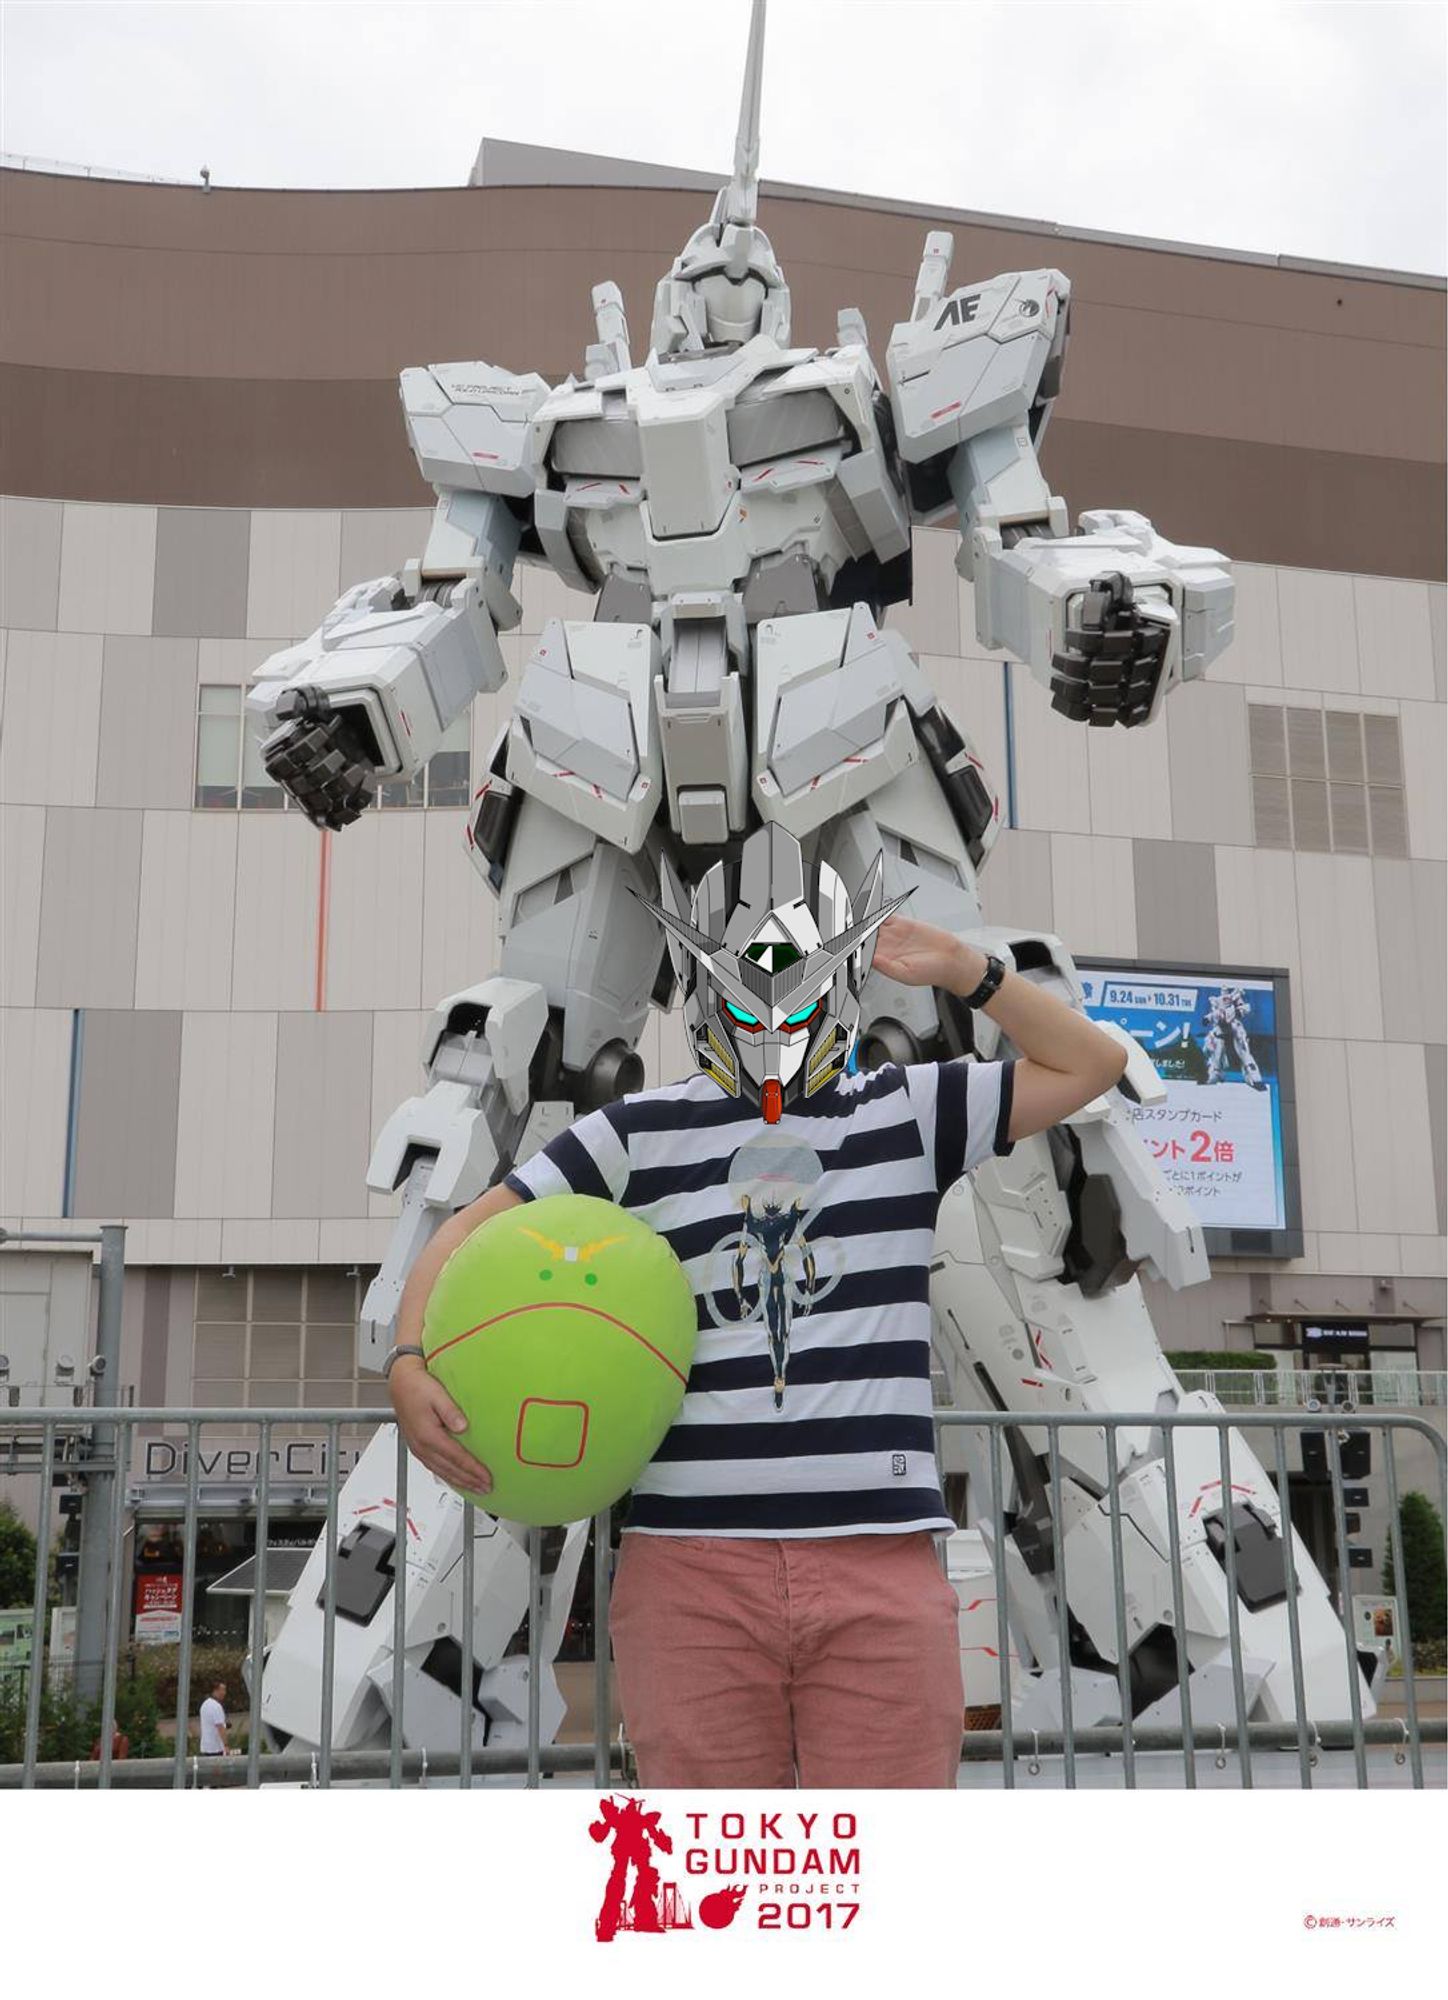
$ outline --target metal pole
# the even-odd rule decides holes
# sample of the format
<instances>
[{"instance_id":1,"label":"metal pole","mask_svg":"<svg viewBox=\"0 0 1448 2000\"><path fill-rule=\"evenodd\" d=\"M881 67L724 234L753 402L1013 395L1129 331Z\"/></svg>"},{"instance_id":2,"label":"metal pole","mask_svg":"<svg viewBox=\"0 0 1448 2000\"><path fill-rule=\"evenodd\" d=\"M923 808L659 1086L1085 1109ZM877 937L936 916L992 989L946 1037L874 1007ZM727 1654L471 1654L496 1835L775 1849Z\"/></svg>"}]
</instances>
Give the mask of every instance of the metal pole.
<instances>
[{"instance_id":1,"label":"metal pole","mask_svg":"<svg viewBox=\"0 0 1448 2000\"><path fill-rule=\"evenodd\" d=\"M98 1423L91 1430L90 1457L99 1463L96 1470L85 1469L77 1590L75 1694L81 1706L95 1700L101 1692L110 1583L109 1562L113 1539L111 1513L119 1503L119 1467L115 1465L116 1432L113 1425ZM99 1290L92 1401L97 1409L115 1407L119 1398L121 1318L126 1225L104 1225L100 1233Z\"/></svg>"},{"instance_id":2,"label":"metal pole","mask_svg":"<svg viewBox=\"0 0 1448 2000\"><path fill-rule=\"evenodd\" d=\"M1062 1506L1061 1473L1058 1432L1053 1428L1047 1432L1053 1536L1054 1577L1063 1736L1064 1778L1066 1789L1076 1789L1075 1747L1065 1543L1067 1539ZM1006 1697L1002 1697L1002 1731L1007 1731L1012 1719Z\"/></svg>"},{"instance_id":3,"label":"metal pole","mask_svg":"<svg viewBox=\"0 0 1448 2000\"><path fill-rule=\"evenodd\" d=\"M1002 1474L999 1458L999 1433L991 1429L986 1438L990 1459L993 1552L995 1560L997 1607L997 1632L1000 1704L1005 1746L1002 1781L1007 1790L1015 1787L1014 1750L1010 1731L1011 1705L1006 1551L1003 1506Z\"/></svg>"},{"instance_id":4,"label":"metal pole","mask_svg":"<svg viewBox=\"0 0 1448 2000\"><path fill-rule=\"evenodd\" d=\"M183 1553L183 1625L178 1657L174 1789L185 1789L186 1759L189 1731L189 1697L196 1584L196 1555L199 1477L199 1426L192 1422L187 1425L187 1475Z\"/></svg>"},{"instance_id":5,"label":"metal pole","mask_svg":"<svg viewBox=\"0 0 1448 2000\"><path fill-rule=\"evenodd\" d=\"M541 1724L542 1606L541 1531L531 1525L526 1531L529 1568L528 1603L527 1778L526 1789L538 1788L541 1780L540 1745Z\"/></svg>"},{"instance_id":6,"label":"metal pole","mask_svg":"<svg viewBox=\"0 0 1448 2000\"><path fill-rule=\"evenodd\" d=\"M1164 1427L1162 1433L1173 1612L1178 1670L1178 1685L1183 1731L1184 1787L1195 1790L1197 1778L1195 1758L1191 1748L1192 1723L1190 1686L1191 1666L1187 1644L1186 1620L1181 1572L1180 1520L1173 1433L1170 1427Z\"/></svg>"},{"instance_id":7,"label":"metal pole","mask_svg":"<svg viewBox=\"0 0 1448 2000\"><path fill-rule=\"evenodd\" d=\"M261 1708L266 1648L266 1588L267 1546L269 1537L271 1426L264 1418L259 1425L258 1465L260 1473L255 1541L253 1601L253 1629L248 1714L247 1784L253 1789L259 1784L260 1758Z\"/></svg>"},{"instance_id":8,"label":"metal pole","mask_svg":"<svg viewBox=\"0 0 1448 2000\"><path fill-rule=\"evenodd\" d=\"M609 1743L611 1732L611 1685L608 1613L610 1582L611 1532L611 1510L606 1508L593 1518L593 1544L594 1706L595 1710L594 1743L594 1782L600 1790L607 1785L609 1773Z\"/></svg>"},{"instance_id":9,"label":"metal pole","mask_svg":"<svg viewBox=\"0 0 1448 2000\"><path fill-rule=\"evenodd\" d=\"M408 1555L408 1449L405 1436L399 1424L396 1430L396 1450L394 1516L395 1528L393 1598L393 1653L391 1665L391 1704L389 1762L389 1788L398 1789L402 1784L405 1681L406 1606Z\"/></svg>"},{"instance_id":10,"label":"metal pole","mask_svg":"<svg viewBox=\"0 0 1448 2000\"><path fill-rule=\"evenodd\" d=\"M336 1612L337 1568L339 1537L338 1506L339 1482L340 1427L336 1422L330 1422L327 1435L326 1552L323 1603L324 1616L319 1743L319 1786L329 1790L331 1782L332 1742L334 1731Z\"/></svg>"},{"instance_id":11,"label":"metal pole","mask_svg":"<svg viewBox=\"0 0 1448 2000\"><path fill-rule=\"evenodd\" d=\"M27 1707L23 1751L25 1774L22 1785L30 1789L37 1759L41 1714L42 1687L45 1659L45 1622L51 1530L52 1489L52 1467L55 1445L55 1428L48 1422L45 1427L38 1512L36 1565L31 1642L30 1678L27 1687Z\"/></svg>"},{"instance_id":12,"label":"metal pole","mask_svg":"<svg viewBox=\"0 0 1448 2000\"><path fill-rule=\"evenodd\" d=\"M1273 1431L1287 1594L1287 1613L1295 1714L1298 1737L1299 1776L1303 1790L1312 1789L1311 1762L1307 1732L1307 1716L1301 1640L1293 1524L1291 1519L1289 1477L1286 1464L1284 1431L1280 1425Z\"/></svg>"},{"instance_id":13,"label":"metal pole","mask_svg":"<svg viewBox=\"0 0 1448 2000\"><path fill-rule=\"evenodd\" d=\"M1389 1513L1389 1539L1394 1568L1395 1602L1398 1614L1396 1627L1401 1656L1414 1789L1422 1789L1424 1784L1421 1751L1421 1735L1417 1706L1412 1642L1407 1599L1407 1584L1403 1556L1397 1477L1392 1433L1386 1430L1382 1435L1386 1466Z\"/></svg>"},{"instance_id":14,"label":"metal pole","mask_svg":"<svg viewBox=\"0 0 1448 2000\"><path fill-rule=\"evenodd\" d=\"M1103 1440L1108 1486L1108 1510L1114 1586L1118 1695L1123 1735L1123 1774L1125 1790L1135 1789L1135 1761L1132 1734L1132 1694L1130 1678L1130 1655L1125 1606L1124 1556L1119 1491L1118 1436L1114 1423L1103 1424Z\"/></svg>"},{"instance_id":15,"label":"metal pole","mask_svg":"<svg viewBox=\"0 0 1448 2000\"><path fill-rule=\"evenodd\" d=\"M459 1787L464 1790L471 1789L473 1768L474 1682L476 1604L476 1509L474 1503L465 1500L462 1504L462 1639L459 1684Z\"/></svg>"},{"instance_id":16,"label":"metal pole","mask_svg":"<svg viewBox=\"0 0 1448 2000\"><path fill-rule=\"evenodd\" d=\"M1237 1732L1241 1789L1253 1789L1253 1779L1241 1640L1238 1578L1236 1562L1234 1510L1228 1429L1223 1425L1217 1432L1228 1610L1229 1650Z\"/></svg>"}]
</instances>

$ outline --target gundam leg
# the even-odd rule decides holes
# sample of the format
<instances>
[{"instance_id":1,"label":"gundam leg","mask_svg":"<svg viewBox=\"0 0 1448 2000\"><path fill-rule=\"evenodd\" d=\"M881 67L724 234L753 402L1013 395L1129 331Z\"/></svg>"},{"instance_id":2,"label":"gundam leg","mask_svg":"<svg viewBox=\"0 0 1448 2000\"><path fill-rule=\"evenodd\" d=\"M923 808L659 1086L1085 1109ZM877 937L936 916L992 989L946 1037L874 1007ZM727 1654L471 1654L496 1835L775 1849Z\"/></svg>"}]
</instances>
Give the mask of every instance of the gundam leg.
<instances>
[{"instance_id":1,"label":"gundam leg","mask_svg":"<svg viewBox=\"0 0 1448 2000\"><path fill-rule=\"evenodd\" d=\"M1291 1531L1274 1488L1239 1433L1229 1434L1230 1493L1224 1495L1216 1430L1175 1429L1175 1491L1166 1480L1163 1431L1149 1422L1117 1429L1067 1428L1059 1434L1061 1519L1052 1514L1047 1432L1026 1425L1008 1434L1003 1476L1005 1547L994 1551L1026 1677L1015 1720L1025 1726L1060 1726L1062 1676L1069 1674L1076 1725L1120 1720L1111 1489L1118 1497L1131 1708L1134 1716L1170 1722L1179 1716L1168 1516L1176 1512L1194 1722L1233 1720L1225 1543L1233 1536L1238 1580L1238 1618L1250 1715L1260 1720L1293 1713L1283 1534ZM1165 1184L1135 1132L1118 1088L954 1186L941 1204L933 1285L937 1343L956 1407L1022 1412L1158 1413L1219 1410L1215 1398L1182 1390L1160 1350L1137 1274L1142 1268L1178 1289L1209 1275L1200 1232L1184 1200ZM822 852L852 881L883 847L887 896L914 887L909 913L954 930L1079 1007L1081 992L1070 957L1057 938L982 924L966 828L948 842L947 788L923 760L822 835ZM991 1019L871 974L862 1003L863 1061L1011 1053ZM1342 1633L1323 1582L1300 1540L1293 1542L1308 1716L1337 1718L1350 1712ZM967 1457L983 1533L992 1541L990 1465L983 1434L967 1432ZM1145 1053L1133 1051L1125 1082L1138 1099L1164 1091ZM1057 1593L1067 1598L1069 1658L1058 1647Z\"/></svg>"},{"instance_id":2,"label":"gundam leg","mask_svg":"<svg viewBox=\"0 0 1448 2000\"><path fill-rule=\"evenodd\" d=\"M635 1052L664 950L658 928L628 887L657 895L656 861L624 853L529 797L509 814L508 840L494 844L504 929L500 974L441 1003L423 1048L429 1087L393 1113L378 1138L367 1178L372 1188L403 1190L402 1210L386 1256L365 1300L358 1348L363 1367L376 1369L394 1338L398 1300L415 1259L441 1223L499 1179L520 1154L583 1111L642 1084L642 1063ZM403 1735L406 1746L456 1750L467 1699L474 1744L523 1742L526 1727L528 1564L526 1530L474 1508L410 1459L405 1525L396 1518L396 1429L387 1425L364 1450L339 1496L333 1748L359 1748L389 1741L393 1725L393 1583L399 1543L406 1551ZM262 1716L274 1740L317 1744L321 1725L321 1668L326 1548L315 1547L264 1667ZM552 1665L565 1628L589 1526L543 1531L542 1739L551 1741L564 1713ZM463 1552L471 1535L475 1559L471 1688L464 1694Z\"/></svg>"}]
</instances>

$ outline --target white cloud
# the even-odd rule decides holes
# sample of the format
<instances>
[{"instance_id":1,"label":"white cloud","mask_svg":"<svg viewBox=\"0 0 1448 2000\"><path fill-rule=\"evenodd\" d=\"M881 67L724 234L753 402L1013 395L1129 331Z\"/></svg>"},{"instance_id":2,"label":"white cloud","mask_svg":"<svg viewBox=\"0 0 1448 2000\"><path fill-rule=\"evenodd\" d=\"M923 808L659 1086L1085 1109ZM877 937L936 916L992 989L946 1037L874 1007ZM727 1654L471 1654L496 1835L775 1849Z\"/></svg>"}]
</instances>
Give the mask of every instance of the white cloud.
<instances>
[{"instance_id":1,"label":"white cloud","mask_svg":"<svg viewBox=\"0 0 1448 2000\"><path fill-rule=\"evenodd\" d=\"M1415 270L1445 269L1444 10L1433 4L1289 4L1289 0L775 0L769 23L763 125L765 177L1177 240ZM3 141L6 151L189 179L206 163L218 184L327 187L455 185L463 180L482 134L721 170L728 164L748 17L746 0L667 10L650 0L460 0L460 4L232 4L8 0L3 9Z\"/></svg>"}]
</instances>

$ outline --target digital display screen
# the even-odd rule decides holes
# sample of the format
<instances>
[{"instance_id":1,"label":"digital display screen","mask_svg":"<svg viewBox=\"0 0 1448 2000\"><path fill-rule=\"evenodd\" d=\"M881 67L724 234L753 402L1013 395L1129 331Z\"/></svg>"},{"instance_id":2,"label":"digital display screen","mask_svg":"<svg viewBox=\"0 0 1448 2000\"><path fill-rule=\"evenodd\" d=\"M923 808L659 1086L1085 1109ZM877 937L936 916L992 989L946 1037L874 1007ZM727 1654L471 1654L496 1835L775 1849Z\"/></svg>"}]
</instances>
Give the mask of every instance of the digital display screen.
<instances>
[{"instance_id":1,"label":"digital display screen","mask_svg":"<svg viewBox=\"0 0 1448 2000\"><path fill-rule=\"evenodd\" d=\"M1148 1051L1166 1088L1165 1100L1155 1105L1128 1105L1130 1116L1166 1181L1189 1201L1213 1251L1253 1248L1271 1254L1295 1254L1286 1238L1299 1230L1295 1176L1295 1134L1291 1129L1285 975L1239 973L1223 968L1192 970L1097 964L1078 968L1090 1017L1125 1029ZM1274 1232L1281 1242L1236 1243L1230 1239L1236 1232Z\"/></svg>"}]
</instances>

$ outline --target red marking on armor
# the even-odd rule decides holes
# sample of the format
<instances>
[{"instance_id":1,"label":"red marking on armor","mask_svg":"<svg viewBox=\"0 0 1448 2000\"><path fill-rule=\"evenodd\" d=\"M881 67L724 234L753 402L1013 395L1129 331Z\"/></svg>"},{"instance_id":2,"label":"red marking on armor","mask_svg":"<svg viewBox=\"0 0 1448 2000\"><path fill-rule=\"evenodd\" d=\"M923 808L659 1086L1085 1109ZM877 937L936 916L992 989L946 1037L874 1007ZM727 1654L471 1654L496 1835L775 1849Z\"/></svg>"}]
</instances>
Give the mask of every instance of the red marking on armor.
<instances>
[{"instance_id":1,"label":"red marking on armor","mask_svg":"<svg viewBox=\"0 0 1448 2000\"><path fill-rule=\"evenodd\" d=\"M761 1110L766 1123L773 1124L778 1122L782 1113L782 1085L778 1079L766 1079L761 1087Z\"/></svg>"},{"instance_id":2,"label":"red marking on armor","mask_svg":"<svg viewBox=\"0 0 1448 2000\"><path fill-rule=\"evenodd\" d=\"M985 1604L994 1603L997 1599L993 1596L978 1597L962 1607L965 1612L970 1612Z\"/></svg>"},{"instance_id":3,"label":"red marking on armor","mask_svg":"<svg viewBox=\"0 0 1448 2000\"><path fill-rule=\"evenodd\" d=\"M471 455L476 459L498 462L498 455L487 452L474 451Z\"/></svg>"},{"instance_id":4,"label":"red marking on armor","mask_svg":"<svg viewBox=\"0 0 1448 2000\"><path fill-rule=\"evenodd\" d=\"M628 485L624 482L618 482L618 490L627 496L630 490Z\"/></svg>"},{"instance_id":5,"label":"red marking on armor","mask_svg":"<svg viewBox=\"0 0 1448 2000\"><path fill-rule=\"evenodd\" d=\"M411 726L405 711L399 710L400 715L409 736L412 736Z\"/></svg>"},{"instance_id":6,"label":"red marking on armor","mask_svg":"<svg viewBox=\"0 0 1448 2000\"><path fill-rule=\"evenodd\" d=\"M822 466L825 462L810 458L801 458L797 462L802 465L813 466L815 467Z\"/></svg>"},{"instance_id":7,"label":"red marking on armor","mask_svg":"<svg viewBox=\"0 0 1448 2000\"><path fill-rule=\"evenodd\" d=\"M575 490L580 492L592 490L603 482L596 480L592 480L584 483Z\"/></svg>"},{"instance_id":8,"label":"red marking on armor","mask_svg":"<svg viewBox=\"0 0 1448 2000\"><path fill-rule=\"evenodd\" d=\"M867 760L861 755L855 754L849 754L842 761L847 764L860 764Z\"/></svg>"},{"instance_id":9,"label":"red marking on armor","mask_svg":"<svg viewBox=\"0 0 1448 2000\"><path fill-rule=\"evenodd\" d=\"M596 1308L568 1301L548 1301L509 1309L459 1333L431 1350L427 1357L427 1365L454 1346L476 1334L511 1318L539 1311L574 1311L600 1318L619 1328L650 1351L683 1383L687 1379L671 1359L637 1330L613 1315Z\"/></svg>"},{"instance_id":10,"label":"red marking on armor","mask_svg":"<svg viewBox=\"0 0 1448 2000\"><path fill-rule=\"evenodd\" d=\"M392 1496L385 1496L379 1503L373 1503L357 1510L359 1516L379 1510L383 1507L391 1508L396 1514L397 1502ZM417 1528L409 1509L406 1515L407 1531L416 1538L421 1539L420 1530Z\"/></svg>"},{"instance_id":11,"label":"red marking on armor","mask_svg":"<svg viewBox=\"0 0 1448 2000\"><path fill-rule=\"evenodd\" d=\"M754 475L752 483L755 483L768 477L776 468L772 466Z\"/></svg>"},{"instance_id":12,"label":"red marking on armor","mask_svg":"<svg viewBox=\"0 0 1448 2000\"><path fill-rule=\"evenodd\" d=\"M470 848L475 846L474 836L470 825L465 827L465 837Z\"/></svg>"},{"instance_id":13,"label":"red marking on armor","mask_svg":"<svg viewBox=\"0 0 1448 2000\"><path fill-rule=\"evenodd\" d=\"M1194 1518L1202 1505L1207 1494L1221 1487L1222 1483L1219 1478L1205 1484L1199 1491L1198 1496L1189 1513L1189 1519ZM1253 1494L1255 1490L1254 1486L1232 1482L1230 1490Z\"/></svg>"},{"instance_id":14,"label":"red marking on armor","mask_svg":"<svg viewBox=\"0 0 1448 2000\"><path fill-rule=\"evenodd\" d=\"M941 409L931 413L930 421L934 421L961 408L961 403L957 401Z\"/></svg>"},{"instance_id":15,"label":"red marking on armor","mask_svg":"<svg viewBox=\"0 0 1448 2000\"><path fill-rule=\"evenodd\" d=\"M1022 1385L1037 1388L1043 1388L1047 1385L1037 1379L1029 1378L1020 1378Z\"/></svg>"},{"instance_id":16,"label":"red marking on armor","mask_svg":"<svg viewBox=\"0 0 1448 2000\"><path fill-rule=\"evenodd\" d=\"M966 754L968 762L978 769L984 771L985 767L981 759L980 759L967 749Z\"/></svg>"}]
</instances>

